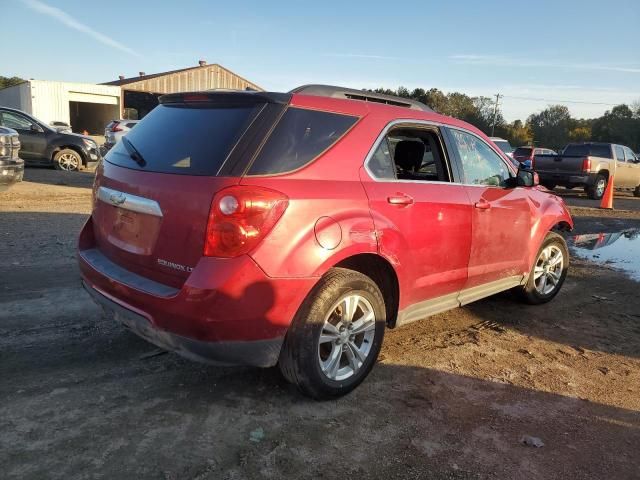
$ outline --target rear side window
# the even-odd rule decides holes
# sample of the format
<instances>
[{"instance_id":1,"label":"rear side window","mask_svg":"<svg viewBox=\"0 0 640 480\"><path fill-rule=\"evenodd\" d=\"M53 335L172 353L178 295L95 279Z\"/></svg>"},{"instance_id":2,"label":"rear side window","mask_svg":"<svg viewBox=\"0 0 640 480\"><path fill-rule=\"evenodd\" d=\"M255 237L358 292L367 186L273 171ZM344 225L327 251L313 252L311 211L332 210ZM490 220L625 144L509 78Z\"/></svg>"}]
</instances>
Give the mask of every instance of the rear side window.
<instances>
[{"instance_id":1,"label":"rear side window","mask_svg":"<svg viewBox=\"0 0 640 480\"><path fill-rule=\"evenodd\" d=\"M153 172L193 175L216 175L230 152L260 109L261 105L234 107L230 106L220 107L209 106L159 105L129 131L125 137L128 142L120 141L109 152L105 158L110 163L129 168ZM139 153L144 162L137 162L131 157L131 146Z\"/></svg>"},{"instance_id":2,"label":"rear side window","mask_svg":"<svg viewBox=\"0 0 640 480\"><path fill-rule=\"evenodd\" d=\"M249 170L249 175L268 175L289 172L300 168L308 164L337 142L357 121L358 117L334 113L290 107L280 120Z\"/></svg>"}]
</instances>

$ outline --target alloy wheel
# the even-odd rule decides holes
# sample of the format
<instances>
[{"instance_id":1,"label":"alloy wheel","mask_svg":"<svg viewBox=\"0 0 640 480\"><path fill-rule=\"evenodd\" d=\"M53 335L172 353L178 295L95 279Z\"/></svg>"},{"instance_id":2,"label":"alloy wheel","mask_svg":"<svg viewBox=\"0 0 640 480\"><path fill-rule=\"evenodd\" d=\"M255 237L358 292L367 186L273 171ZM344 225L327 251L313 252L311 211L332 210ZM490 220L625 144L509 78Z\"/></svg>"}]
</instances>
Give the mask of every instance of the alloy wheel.
<instances>
[{"instance_id":1,"label":"alloy wheel","mask_svg":"<svg viewBox=\"0 0 640 480\"><path fill-rule=\"evenodd\" d=\"M536 291L543 295L549 295L558 287L562 274L564 263L564 256L562 251L557 245L549 245L540 252L534 270L534 282Z\"/></svg>"},{"instance_id":2,"label":"alloy wheel","mask_svg":"<svg viewBox=\"0 0 640 480\"><path fill-rule=\"evenodd\" d=\"M329 380L340 381L346 379L356 374L360 369L370 353L375 334L376 322L374 310L370 302L361 295L351 292L335 303L325 318L318 344L318 358L322 372Z\"/></svg>"},{"instance_id":3,"label":"alloy wheel","mask_svg":"<svg viewBox=\"0 0 640 480\"><path fill-rule=\"evenodd\" d=\"M604 196L603 195L606 188L606 183L607 183L605 179L599 179L596 186L596 190L598 197Z\"/></svg>"},{"instance_id":4,"label":"alloy wheel","mask_svg":"<svg viewBox=\"0 0 640 480\"><path fill-rule=\"evenodd\" d=\"M71 153L64 153L58 157L58 163L61 169L66 171L70 171L77 170L79 166L79 162L78 157Z\"/></svg>"}]
</instances>

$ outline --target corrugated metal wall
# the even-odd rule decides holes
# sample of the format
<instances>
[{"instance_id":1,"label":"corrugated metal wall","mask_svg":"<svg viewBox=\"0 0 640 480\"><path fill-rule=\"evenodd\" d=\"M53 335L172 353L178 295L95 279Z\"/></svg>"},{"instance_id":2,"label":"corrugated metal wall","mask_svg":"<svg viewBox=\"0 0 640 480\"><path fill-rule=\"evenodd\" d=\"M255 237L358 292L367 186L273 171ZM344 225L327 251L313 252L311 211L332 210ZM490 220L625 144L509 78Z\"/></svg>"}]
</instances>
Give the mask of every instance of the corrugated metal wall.
<instances>
[{"instance_id":1,"label":"corrugated metal wall","mask_svg":"<svg viewBox=\"0 0 640 480\"><path fill-rule=\"evenodd\" d=\"M31 87L32 115L47 123L56 120L70 123L69 102L79 96L89 103L105 104L114 105L113 118L120 117L120 99L121 91L119 87L80 83L73 83L50 81L30 80Z\"/></svg>"},{"instance_id":2,"label":"corrugated metal wall","mask_svg":"<svg viewBox=\"0 0 640 480\"><path fill-rule=\"evenodd\" d=\"M217 64L213 64L180 72L172 73L145 80L143 76L140 81L127 84L121 87L126 90L141 91L155 93L171 93L206 90L216 88L223 88L243 90L248 87L257 90L262 90L261 88Z\"/></svg>"},{"instance_id":3,"label":"corrugated metal wall","mask_svg":"<svg viewBox=\"0 0 640 480\"><path fill-rule=\"evenodd\" d=\"M24 82L24 83L0 90L0 106L4 106L9 108L13 108L21 110L27 113L32 113L31 93L30 82Z\"/></svg>"}]
</instances>

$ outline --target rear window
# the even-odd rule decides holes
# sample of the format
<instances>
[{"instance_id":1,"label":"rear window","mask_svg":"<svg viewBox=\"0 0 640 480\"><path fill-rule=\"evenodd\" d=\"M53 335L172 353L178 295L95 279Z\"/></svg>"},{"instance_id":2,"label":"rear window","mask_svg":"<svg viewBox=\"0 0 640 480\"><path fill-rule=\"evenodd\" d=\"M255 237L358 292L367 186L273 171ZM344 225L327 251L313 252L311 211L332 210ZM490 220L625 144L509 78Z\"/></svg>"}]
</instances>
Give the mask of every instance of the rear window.
<instances>
[{"instance_id":1,"label":"rear window","mask_svg":"<svg viewBox=\"0 0 640 480\"><path fill-rule=\"evenodd\" d=\"M110 163L129 168L153 172L193 175L215 175L236 143L260 109L261 105L235 107L191 106L160 105L155 108L129 131L125 137L146 162L142 165L132 158L125 141L120 141L109 152L105 158Z\"/></svg>"},{"instance_id":2,"label":"rear window","mask_svg":"<svg viewBox=\"0 0 640 480\"><path fill-rule=\"evenodd\" d=\"M249 170L249 175L268 175L289 172L305 166L337 142L358 119L357 117L327 112L289 107L277 125Z\"/></svg>"},{"instance_id":3,"label":"rear window","mask_svg":"<svg viewBox=\"0 0 640 480\"><path fill-rule=\"evenodd\" d=\"M532 148L528 148L519 147L518 149L517 147L513 153L514 158L515 157L530 157L532 152Z\"/></svg>"},{"instance_id":4,"label":"rear window","mask_svg":"<svg viewBox=\"0 0 640 480\"><path fill-rule=\"evenodd\" d=\"M566 146L563 152L563 155L570 156L591 156L612 159L611 147L605 144L601 145L593 144L577 144L573 145L571 144Z\"/></svg>"}]
</instances>

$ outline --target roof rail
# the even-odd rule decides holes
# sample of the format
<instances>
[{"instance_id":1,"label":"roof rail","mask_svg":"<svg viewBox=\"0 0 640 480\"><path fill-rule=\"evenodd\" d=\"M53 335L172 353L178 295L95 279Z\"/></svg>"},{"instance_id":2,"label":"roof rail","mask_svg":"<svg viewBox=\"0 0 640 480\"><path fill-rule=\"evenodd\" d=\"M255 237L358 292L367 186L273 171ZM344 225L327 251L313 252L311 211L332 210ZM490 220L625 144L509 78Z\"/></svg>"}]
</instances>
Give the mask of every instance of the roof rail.
<instances>
[{"instance_id":1,"label":"roof rail","mask_svg":"<svg viewBox=\"0 0 640 480\"><path fill-rule=\"evenodd\" d=\"M424 104L414 100L401 97L382 94L367 91L327 85L312 84L298 87L288 93L348 99L379 103L430 112L434 112L431 108Z\"/></svg>"}]
</instances>

